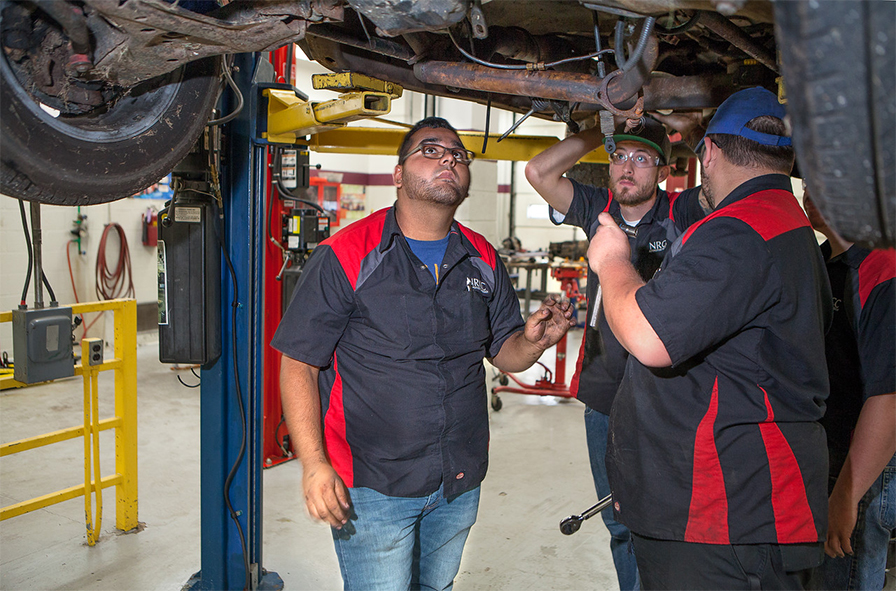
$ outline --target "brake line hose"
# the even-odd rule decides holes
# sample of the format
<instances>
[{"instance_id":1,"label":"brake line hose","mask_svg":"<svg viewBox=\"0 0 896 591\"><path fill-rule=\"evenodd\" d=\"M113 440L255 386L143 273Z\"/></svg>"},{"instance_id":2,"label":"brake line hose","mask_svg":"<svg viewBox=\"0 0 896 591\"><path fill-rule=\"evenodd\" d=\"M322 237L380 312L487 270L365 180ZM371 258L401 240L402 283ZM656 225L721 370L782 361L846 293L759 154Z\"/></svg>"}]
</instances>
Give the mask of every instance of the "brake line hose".
<instances>
[{"instance_id":1,"label":"brake line hose","mask_svg":"<svg viewBox=\"0 0 896 591\"><path fill-rule=\"evenodd\" d=\"M616 23L615 32L615 55L617 67L624 72L630 71L637 63L640 59L649 38L652 33L656 18L651 16L645 18L643 27L636 46L629 58L624 58L624 32L625 24L621 19Z\"/></svg>"}]
</instances>

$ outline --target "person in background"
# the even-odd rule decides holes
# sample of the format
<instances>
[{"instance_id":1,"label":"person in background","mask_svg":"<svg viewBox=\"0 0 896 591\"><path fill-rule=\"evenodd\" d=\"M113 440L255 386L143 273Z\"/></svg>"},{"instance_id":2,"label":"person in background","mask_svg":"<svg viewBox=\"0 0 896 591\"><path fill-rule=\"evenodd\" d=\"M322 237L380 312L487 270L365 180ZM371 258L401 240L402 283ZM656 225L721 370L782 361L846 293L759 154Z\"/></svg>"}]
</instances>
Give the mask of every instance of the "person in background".
<instances>
[{"instance_id":1,"label":"person in background","mask_svg":"<svg viewBox=\"0 0 896 591\"><path fill-rule=\"evenodd\" d=\"M827 453L821 419L828 390L823 338L830 319L831 300L824 264L809 222L793 194L789 177L795 156L784 124L785 110L773 93L758 87L735 92L717 109L697 150L702 166L702 190L713 211L675 240L658 272L646 284L632 265L628 238L606 212L589 247L589 263L600 279L607 322L619 341L631 355L611 412L607 462L616 518L631 530L643 589L799 589L823 557L823 541L827 526Z\"/></svg>"},{"instance_id":2,"label":"person in background","mask_svg":"<svg viewBox=\"0 0 896 591\"><path fill-rule=\"evenodd\" d=\"M664 125L648 116L632 124L625 120L618 125L613 136L616 148L609 157L609 188L584 185L563 175L588 153L596 149L603 149L603 136L598 128L592 128L566 138L530 160L525 170L528 181L550 206L552 223L581 227L590 241L596 231L600 212L608 212L619 225L628 228L632 264L645 282L656 272L669 246L692 223L706 214L699 203L699 189L692 189L679 194L670 194L658 187L670 174L671 143ZM623 375L628 354L615 338L607 325L600 301L601 292L597 276L589 269L586 288L588 305L584 338L570 389L585 406L584 416L591 469L598 498L610 495L605 459L610 409ZM611 535L610 545L620 590L639 590L638 570L628 529L614 519L611 512L605 511L600 515Z\"/></svg>"},{"instance_id":3,"label":"person in background","mask_svg":"<svg viewBox=\"0 0 896 591\"><path fill-rule=\"evenodd\" d=\"M330 524L346 590L450 589L458 570L465 541L478 513L480 486L487 469L488 405L483 358L508 373L526 370L574 324L570 303L549 297L524 323L515 291L497 252L483 237L455 221L453 215L468 194L472 153L465 149L453 127L442 118L426 118L407 131L392 176L398 193L395 205L358 220L319 245L307 263L271 345L282 352L281 389L284 414L303 473L303 497L311 517Z\"/></svg>"},{"instance_id":4,"label":"person in background","mask_svg":"<svg viewBox=\"0 0 896 591\"><path fill-rule=\"evenodd\" d=\"M896 250L867 250L848 241L829 226L806 190L802 199L811 225L828 239L821 246L825 258L833 296L833 322L825 341L831 391L822 423L826 430L830 464L828 523L825 560L813 579L812 588L829 590L854 589L880 589L884 586L888 544L896 524Z\"/></svg>"}]
</instances>

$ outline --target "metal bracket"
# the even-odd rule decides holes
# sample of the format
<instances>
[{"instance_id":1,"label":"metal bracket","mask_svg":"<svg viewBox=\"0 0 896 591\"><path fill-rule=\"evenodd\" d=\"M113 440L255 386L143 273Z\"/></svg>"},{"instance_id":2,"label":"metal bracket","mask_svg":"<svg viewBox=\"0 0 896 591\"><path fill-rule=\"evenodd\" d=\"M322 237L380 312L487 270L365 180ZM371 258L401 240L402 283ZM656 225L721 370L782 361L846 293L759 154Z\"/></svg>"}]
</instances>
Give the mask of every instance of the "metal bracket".
<instances>
[{"instance_id":1,"label":"metal bracket","mask_svg":"<svg viewBox=\"0 0 896 591\"><path fill-rule=\"evenodd\" d=\"M470 10L469 16L474 38L479 39L486 39L488 36L488 27L481 6L481 0L473 0L473 4Z\"/></svg>"},{"instance_id":2,"label":"metal bracket","mask_svg":"<svg viewBox=\"0 0 896 591\"><path fill-rule=\"evenodd\" d=\"M313 88L319 90L330 90L344 92L370 91L389 94L392 99L401 98L403 91L403 87L395 83L360 74L348 72L349 73L325 74L315 74L311 76Z\"/></svg>"},{"instance_id":3,"label":"metal bracket","mask_svg":"<svg viewBox=\"0 0 896 591\"><path fill-rule=\"evenodd\" d=\"M643 116L644 96L639 96L634 107L630 109L624 110L618 108L613 105L609 98L608 87L611 80L624 73L618 69L612 72L603 78L597 94L597 99L599 103L616 116L631 119L637 119Z\"/></svg>"},{"instance_id":4,"label":"metal bracket","mask_svg":"<svg viewBox=\"0 0 896 591\"><path fill-rule=\"evenodd\" d=\"M343 127L349 122L387 115L391 109L391 100L401 96L403 88L396 84L357 74L312 75L312 83L316 89L327 89L345 91L332 101L312 102L295 88L286 88L282 85L259 85L262 101L267 106L260 109L259 117L266 120L257 122L261 138L269 143L294 144L304 142L304 136Z\"/></svg>"}]
</instances>

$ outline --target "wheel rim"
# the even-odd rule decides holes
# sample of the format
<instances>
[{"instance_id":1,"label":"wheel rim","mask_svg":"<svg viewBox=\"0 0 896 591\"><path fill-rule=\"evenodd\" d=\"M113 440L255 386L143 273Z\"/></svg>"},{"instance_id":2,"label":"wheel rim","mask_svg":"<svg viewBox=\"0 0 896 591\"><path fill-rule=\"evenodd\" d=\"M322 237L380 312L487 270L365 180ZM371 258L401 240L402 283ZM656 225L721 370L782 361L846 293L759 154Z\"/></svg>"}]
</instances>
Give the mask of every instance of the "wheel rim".
<instances>
[{"instance_id":1,"label":"wheel rim","mask_svg":"<svg viewBox=\"0 0 896 591\"><path fill-rule=\"evenodd\" d=\"M104 84L104 90L116 97L89 113L82 114L59 112L57 116L47 110L58 110L47 100L42 101L37 92L33 93L26 90L37 86L29 73L30 67L13 65L6 51L0 51L0 74L4 85L30 115L58 133L90 143L109 143L123 141L143 134L160 122L175 99L183 74L182 68L167 75L147 81L128 89ZM2 10L0 10L0 26L2 26ZM24 60L32 60L30 55Z\"/></svg>"}]
</instances>

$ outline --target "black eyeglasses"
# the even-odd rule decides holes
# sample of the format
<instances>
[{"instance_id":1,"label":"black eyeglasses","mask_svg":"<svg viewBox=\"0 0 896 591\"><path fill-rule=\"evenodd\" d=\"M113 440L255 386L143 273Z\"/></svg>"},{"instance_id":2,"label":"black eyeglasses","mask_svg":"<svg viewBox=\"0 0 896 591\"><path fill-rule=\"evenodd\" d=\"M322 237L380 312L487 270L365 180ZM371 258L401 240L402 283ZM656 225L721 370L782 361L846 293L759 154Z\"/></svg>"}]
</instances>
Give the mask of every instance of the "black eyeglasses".
<instances>
[{"instance_id":1,"label":"black eyeglasses","mask_svg":"<svg viewBox=\"0 0 896 591\"><path fill-rule=\"evenodd\" d=\"M659 166L660 162L660 157L653 157L641 152L628 153L619 151L613 153L609 155L610 163L614 165L623 165L626 161L630 160L635 167L644 168Z\"/></svg>"},{"instance_id":2,"label":"black eyeglasses","mask_svg":"<svg viewBox=\"0 0 896 591\"><path fill-rule=\"evenodd\" d=\"M469 165L475 157L474 152L461 148L449 148L439 144L429 143L422 143L417 147L406 154L400 163L404 163L413 153L420 152L425 158L437 160L442 158L446 152L449 152L456 162L463 165Z\"/></svg>"}]
</instances>

